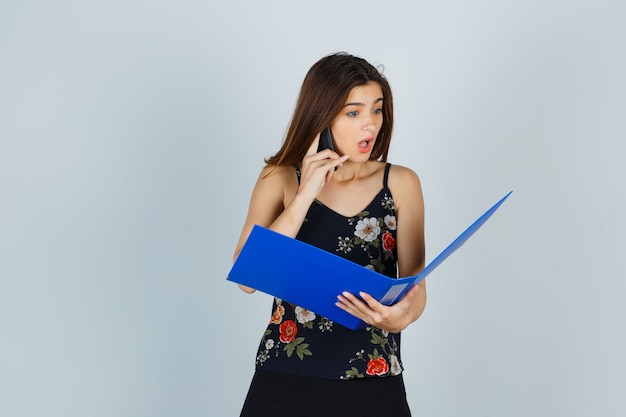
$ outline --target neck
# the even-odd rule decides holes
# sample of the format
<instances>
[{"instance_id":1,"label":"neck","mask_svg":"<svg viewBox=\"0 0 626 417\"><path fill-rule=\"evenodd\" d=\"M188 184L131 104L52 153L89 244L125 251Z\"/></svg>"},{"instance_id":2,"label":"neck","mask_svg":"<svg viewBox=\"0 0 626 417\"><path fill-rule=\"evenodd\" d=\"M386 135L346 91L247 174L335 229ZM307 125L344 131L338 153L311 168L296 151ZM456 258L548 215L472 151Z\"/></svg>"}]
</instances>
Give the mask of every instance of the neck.
<instances>
[{"instance_id":1,"label":"neck","mask_svg":"<svg viewBox=\"0 0 626 417\"><path fill-rule=\"evenodd\" d=\"M339 169L334 173L333 180L341 183L348 182L352 180L358 179L362 177L367 175L368 171L368 161L362 162L356 162L345 161Z\"/></svg>"}]
</instances>

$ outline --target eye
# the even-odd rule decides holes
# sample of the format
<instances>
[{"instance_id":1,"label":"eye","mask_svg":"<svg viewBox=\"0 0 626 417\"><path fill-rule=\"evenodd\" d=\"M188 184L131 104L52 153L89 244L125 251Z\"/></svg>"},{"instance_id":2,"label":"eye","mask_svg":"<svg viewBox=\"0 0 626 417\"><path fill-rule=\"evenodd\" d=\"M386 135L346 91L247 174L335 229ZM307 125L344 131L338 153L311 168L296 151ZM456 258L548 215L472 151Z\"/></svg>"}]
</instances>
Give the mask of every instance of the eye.
<instances>
[{"instance_id":1,"label":"eye","mask_svg":"<svg viewBox=\"0 0 626 417\"><path fill-rule=\"evenodd\" d=\"M376 108L378 109L374 109L373 112L375 114L382 114L383 111L382 108Z\"/></svg>"},{"instance_id":2,"label":"eye","mask_svg":"<svg viewBox=\"0 0 626 417\"><path fill-rule=\"evenodd\" d=\"M357 111L351 111L347 113L347 116L350 117L355 117L360 113Z\"/></svg>"}]
</instances>

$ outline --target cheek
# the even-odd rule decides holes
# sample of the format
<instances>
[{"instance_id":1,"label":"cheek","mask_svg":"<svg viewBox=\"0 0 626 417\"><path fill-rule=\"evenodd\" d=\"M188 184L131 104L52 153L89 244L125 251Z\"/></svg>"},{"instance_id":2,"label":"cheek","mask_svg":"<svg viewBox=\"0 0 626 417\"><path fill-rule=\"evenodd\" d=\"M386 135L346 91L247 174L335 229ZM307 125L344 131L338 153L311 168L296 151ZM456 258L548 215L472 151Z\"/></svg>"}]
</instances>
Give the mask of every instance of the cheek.
<instances>
[{"instance_id":1,"label":"cheek","mask_svg":"<svg viewBox=\"0 0 626 417\"><path fill-rule=\"evenodd\" d=\"M350 140L350 138L354 136L354 129L344 123L339 124L331 125L332 134L336 145L340 146Z\"/></svg>"},{"instance_id":2,"label":"cheek","mask_svg":"<svg viewBox=\"0 0 626 417\"><path fill-rule=\"evenodd\" d=\"M354 129L356 124L350 119L343 118L339 121L335 121L330 125L334 136L338 137L345 136L351 132Z\"/></svg>"},{"instance_id":3,"label":"cheek","mask_svg":"<svg viewBox=\"0 0 626 417\"><path fill-rule=\"evenodd\" d=\"M374 137L377 138L379 134L382 127L382 123L378 123L375 128Z\"/></svg>"}]
</instances>

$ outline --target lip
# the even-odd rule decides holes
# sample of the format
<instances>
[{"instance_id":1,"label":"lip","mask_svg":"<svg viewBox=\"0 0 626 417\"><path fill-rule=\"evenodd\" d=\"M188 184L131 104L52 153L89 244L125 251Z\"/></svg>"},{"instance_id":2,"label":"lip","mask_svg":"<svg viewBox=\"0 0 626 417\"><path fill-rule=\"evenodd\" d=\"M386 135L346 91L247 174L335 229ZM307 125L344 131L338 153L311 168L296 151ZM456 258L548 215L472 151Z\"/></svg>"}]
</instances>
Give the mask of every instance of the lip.
<instances>
[{"instance_id":1,"label":"lip","mask_svg":"<svg viewBox=\"0 0 626 417\"><path fill-rule=\"evenodd\" d=\"M357 144L358 149L360 153L366 153L370 152L374 143L374 139L372 137L368 137L359 141Z\"/></svg>"}]
</instances>

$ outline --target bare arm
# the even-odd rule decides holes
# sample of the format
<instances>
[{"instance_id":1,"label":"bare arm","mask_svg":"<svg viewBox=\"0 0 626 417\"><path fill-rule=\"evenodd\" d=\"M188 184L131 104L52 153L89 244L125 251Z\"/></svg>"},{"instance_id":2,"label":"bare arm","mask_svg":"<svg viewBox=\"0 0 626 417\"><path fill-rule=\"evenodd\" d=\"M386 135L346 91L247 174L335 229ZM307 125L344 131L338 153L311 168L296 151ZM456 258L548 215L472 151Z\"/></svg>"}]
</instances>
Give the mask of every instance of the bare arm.
<instances>
[{"instance_id":1,"label":"bare arm","mask_svg":"<svg viewBox=\"0 0 626 417\"><path fill-rule=\"evenodd\" d=\"M288 236L295 237L299 230L310 206L321 190L325 183L331 180L335 168L348 158L340 157L334 152L327 150L317 153L319 135L309 149L302 163L301 176L301 183L298 188L294 168L290 166L265 167L258 178L251 196L248 212L238 243L233 256L233 262L237 258L254 225L259 225ZM245 286L239 285L245 292L251 293L255 290Z\"/></svg>"},{"instance_id":2,"label":"bare arm","mask_svg":"<svg viewBox=\"0 0 626 417\"><path fill-rule=\"evenodd\" d=\"M390 187L394 188L397 195L396 201L397 221L397 238L399 277L416 276L425 266L424 215L424 202L419 178L411 169L395 166L398 175L393 178L401 181L391 183ZM400 304L399 308L405 309L406 314L405 319L398 323L400 327L405 328L420 317L425 307L426 301L426 284L424 280L411 290L415 294L408 294L396 305Z\"/></svg>"}]
</instances>

